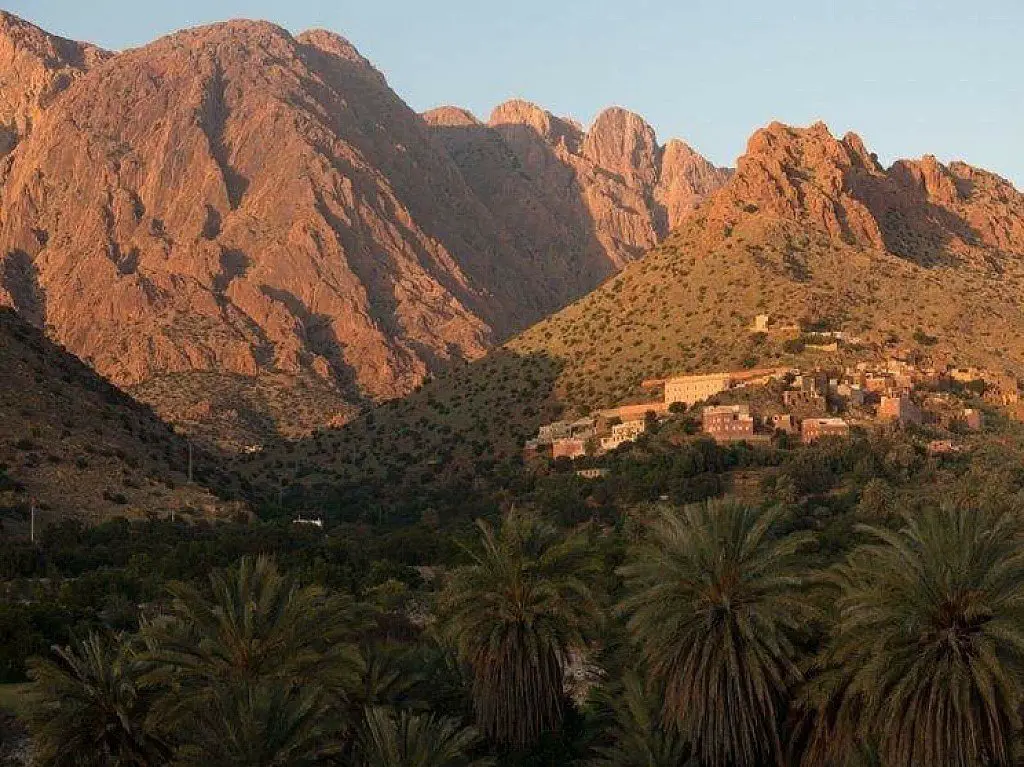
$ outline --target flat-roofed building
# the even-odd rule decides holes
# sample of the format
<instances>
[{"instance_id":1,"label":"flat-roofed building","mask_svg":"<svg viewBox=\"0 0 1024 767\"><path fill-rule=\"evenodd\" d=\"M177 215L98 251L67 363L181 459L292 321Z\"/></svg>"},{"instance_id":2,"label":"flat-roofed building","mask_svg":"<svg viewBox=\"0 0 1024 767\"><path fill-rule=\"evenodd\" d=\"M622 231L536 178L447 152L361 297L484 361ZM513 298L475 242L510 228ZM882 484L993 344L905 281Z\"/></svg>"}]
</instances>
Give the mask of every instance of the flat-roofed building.
<instances>
[{"instance_id":1,"label":"flat-roofed building","mask_svg":"<svg viewBox=\"0 0 1024 767\"><path fill-rule=\"evenodd\" d=\"M809 418L803 420L801 424L801 438L804 443L810 443L827 436L849 436L849 425L842 418Z\"/></svg>"},{"instance_id":2,"label":"flat-roofed building","mask_svg":"<svg viewBox=\"0 0 1024 767\"><path fill-rule=\"evenodd\" d=\"M927 451L929 455L942 455L960 452L960 447L950 440L931 440L927 446Z\"/></svg>"},{"instance_id":3,"label":"flat-roofed building","mask_svg":"<svg viewBox=\"0 0 1024 767\"><path fill-rule=\"evenodd\" d=\"M963 411L964 421L968 429L975 431L982 429L984 422L983 413L979 409L968 408Z\"/></svg>"},{"instance_id":4,"label":"flat-roofed building","mask_svg":"<svg viewBox=\"0 0 1024 767\"><path fill-rule=\"evenodd\" d=\"M731 388L732 384L732 374L728 373L713 373L715 374L680 376L667 379L664 385L664 401L667 406L679 402L690 406Z\"/></svg>"},{"instance_id":5,"label":"flat-roofed building","mask_svg":"<svg viewBox=\"0 0 1024 767\"><path fill-rule=\"evenodd\" d=\"M574 459L586 456L585 440L577 438L563 438L554 441L552 444L552 458L556 459L562 457Z\"/></svg>"},{"instance_id":6,"label":"flat-roofed building","mask_svg":"<svg viewBox=\"0 0 1024 767\"><path fill-rule=\"evenodd\" d=\"M790 434L794 434L799 430L795 419L793 415L788 413L781 413L770 416L769 423L773 431L782 431Z\"/></svg>"},{"instance_id":7,"label":"flat-roofed building","mask_svg":"<svg viewBox=\"0 0 1024 767\"><path fill-rule=\"evenodd\" d=\"M609 435L601 439L600 444L603 451L612 450L627 442L633 442L642 434L646 431L646 421L638 419L624 422L613 425Z\"/></svg>"},{"instance_id":8,"label":"flat-roofed building","mask_svg":"<svg viewBox=\"0 0 1024 767\"><path fill-rule=\"evenodd\" d=\"M572 422L569 436L578 439L586 439L596 436L597 432L597 421L596 417L589 417L584 417Z\"/></svg>"},{"instance_id":9,"label":"flat-roofed building","mask_svg":"<svg viewBox=\"0 0 1024 767\"><path fill-rule=\"evenodd\" d=\"M668 405L664 402L648 402L623 405L601 411L601 416L607 419L619 418L622 422L633 420L644 419L649 412L659 417L664 416L668 413Z\"/></svg>"},{"instance_id":10,"label":"flat-roofed building","mask_svg":"<svg viewBox=\"0 0 1024 767\"><path fill-rule=\"evenodd\" d=\"M570 437L572 432L572 423L567 421L559 421L544 425L538 429L537 439L539 442L549 444L554 442L555 440Z\"/></svg>"},{"instance_id":11,"label":"flat-roofed building","mask_svg":"<svg viewBox=\"0 0 1024 767\"><path fill-rule=\"evenodd\" d=\"M550 458L552 454L552 444L534 439L526 442L523 449L523 460L528 462L542 458Z\"/></svg>"},{"instance_id":12,"label":"flat-roofed building","mask_svg":"<svg viewBox=\"0 0 1024 767\"><path fill-rule=\"evenodd\" d=\"M742 404L725 406L705 407L702 413L702 427L704 432L718 441L725 441L749 439L754 436L754 420L749 411L749 406Z\"/></svg>"},{"instance_id":13,"label":"flat-roofed building","mask_svg":"<svg viewBox=\"0 0 1024 767\"><path fill-rule=\"evenodd\" d=\"M923 419L922 410L906 395L882 397L877 413L879 419L890 421L898 421L901 425L914 424L921 424Z\"/></svg>"}]
</instances>

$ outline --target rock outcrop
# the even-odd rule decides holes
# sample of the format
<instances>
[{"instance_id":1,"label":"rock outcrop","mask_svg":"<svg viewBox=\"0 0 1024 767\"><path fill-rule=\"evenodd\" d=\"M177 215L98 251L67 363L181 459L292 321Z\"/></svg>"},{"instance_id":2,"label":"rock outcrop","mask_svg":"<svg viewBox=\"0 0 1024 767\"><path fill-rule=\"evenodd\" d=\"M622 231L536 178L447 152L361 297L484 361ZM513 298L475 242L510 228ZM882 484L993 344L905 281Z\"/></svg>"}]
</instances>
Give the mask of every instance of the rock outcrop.
<instances>
[{"instance_id":1,"label":"rock outcrop","mask_svg":"<svg viewBox=\"0 0 1024 767\"><path fill-rule=\"evenodd\" d=\"M994 252L1024 254L1024 197L1006 179L958 161L945 166L929 155L919 160L899 160L886 170L855 133L836 139L821 122L804 129L773 123L753 135L730 183L710 199L703 214L709 223L703 234L713 241L723 237L742 220L753 217L796 223L812 231L820 231L843 243L881 250L924 264L973 258L987 264Z\"/></svg>"},{"instance_id":2,"label":"rock outcrop","mask_svg":"<svg viewBox=\"0 0 1024 767\"><path fill-rule=\"evenodd\" d=\"M276 25L235 21L179 33L114 57L80 77L44 114L14 153L0 211L0 297L118 384L135 385L159 375L212 371L253 377L267 372L317 376L330 382L353 403L403 395L449 360L480 356L497 340L560 306L599 279L592 274L570 288L535 277L544 255L521 246L474 196L456 165L429 135L424 122L389 89L383 77L344 39L320 30L294 38Z\"/></svg>"},{"instance_id":3,"label":"rock outcrop","mask_svg":"<svg viewBox=\"0 0 1024 767\"><path fill-rule=\"evenodd\" d=\"M0 10L0 157L8 153L18 141L26 136L45 108L76 79L112 55L93 46L56 37L9 13Z\"/></svg>"},{"instance_id":4,"label":"rock outcrop","mask_svg":"<svg viewBox=\"0 0 1024 767\"><path fill-rule=\"evenodd\" d=\"M661 147L653 130L640 116L615 106L600 113L588 131L572 120L560 118L529 102L513 99L494 108L486 126L458 107L443 107L425 115L474 190L499 220L507 217L510 230L523 231L523 224L540 250L567 254L576 274L608 276L655 245L690 214L697 203L729 178L726 170L717 168L676 139ZM531 214L525 218L520 208L528 204ZM548 218L557 222L556 228L546 228Z\"/></svg>"}]
</instances>

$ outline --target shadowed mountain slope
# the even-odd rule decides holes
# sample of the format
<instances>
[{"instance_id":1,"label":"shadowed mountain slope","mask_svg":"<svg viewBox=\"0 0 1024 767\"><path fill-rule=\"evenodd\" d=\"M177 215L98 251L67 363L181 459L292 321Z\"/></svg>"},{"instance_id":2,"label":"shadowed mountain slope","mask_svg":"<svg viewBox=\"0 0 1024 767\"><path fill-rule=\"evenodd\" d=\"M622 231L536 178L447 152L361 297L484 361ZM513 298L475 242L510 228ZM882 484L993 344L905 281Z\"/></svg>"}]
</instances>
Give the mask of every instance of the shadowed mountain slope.
<instances>
[{"instance_id":1,"label":"shadowed mountain slope","mask_svg":"<svg viewBox=\"0 0 1024 767\"><path fill-rule=\"evenodd\" d=\"M129 398L8 309L0 308L0 516L7 531L26 531L30 501L35 499L42 523L73 514L92 522L115 516L167 515L173 511L182 517L223 517L245 512L240 504L217 497L207 487L223 497L238 496L243 489L234 477L221 469L218 459L197 449L193 453L195 484L188 484L188 444L155 416L151 409Z\"/></svg>"}]
</instances>

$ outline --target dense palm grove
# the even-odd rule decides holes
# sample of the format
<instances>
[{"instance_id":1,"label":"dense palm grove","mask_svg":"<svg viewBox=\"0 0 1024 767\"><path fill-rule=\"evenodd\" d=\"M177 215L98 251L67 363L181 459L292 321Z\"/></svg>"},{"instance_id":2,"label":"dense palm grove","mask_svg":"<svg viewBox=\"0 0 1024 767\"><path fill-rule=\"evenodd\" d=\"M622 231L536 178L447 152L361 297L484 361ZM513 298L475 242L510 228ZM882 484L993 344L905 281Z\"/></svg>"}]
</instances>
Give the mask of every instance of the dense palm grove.
<instances>
[{"instance_id":1,"label":"dense palm grove","mask_svg":"<svg viewBox=\"0 0 1024 767\"><path fill-rule=\"evenodd\" d=\"M491 480L447 507L437 488L382 519L378 509L361 518L340 511L324 531L281 521L216 526L117 522L86 530L70 524L48 530L40 546L6 542L0 549L4 589L0 672L8 682L28 677L26 717L39 765L614 765L648 767L1011 765L1020 763L1024 649L1024 472L1017 432L1006 427L968 454L929 458L914 433L861 434L812 446L724 447L657 434L611 460L607 478L587 482L561 464L539 473L493 471ZM755 486L740 493L736 475L756 476Z\"/></svg>"}]
</instances>

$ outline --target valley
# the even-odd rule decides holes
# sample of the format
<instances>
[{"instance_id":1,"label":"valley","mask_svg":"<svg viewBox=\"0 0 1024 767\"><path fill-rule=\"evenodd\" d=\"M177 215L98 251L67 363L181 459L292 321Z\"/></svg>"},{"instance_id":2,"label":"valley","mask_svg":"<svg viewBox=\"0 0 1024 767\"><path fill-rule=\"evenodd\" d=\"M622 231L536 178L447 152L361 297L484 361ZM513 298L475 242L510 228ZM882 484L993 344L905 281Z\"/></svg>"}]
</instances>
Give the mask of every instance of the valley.
<instances>
[{"instance_id":1,"label":"valley","mask_svg":"<svg viewBox=\"0 0 1024 767\"><path fill-rule=\"evenodd\" d=\"M119 52L63 38L0 10L0 764L16 766L344 765L358 767L867 767L1011 767L1024 751L1024 194L996 172L932 156L883 162L856 133L772 121L753 131L733 167L720 167L623 106L598 109L589 125L503 92L487 112L399 95L383 72L339 33L243 19L190 27ZM603 51L636 89L659 83L658 100L683 99L696 124L740 90L722 71L674 67L711 35L688 26L669 51L642 43L643 56L619 57L630 36L624 19L621 40ZM599 62L568 51L562 91L585 91ZM788 30L758 33L729 51L738 61ZM509 60L536 77L561 50ZM811 73L770 93L811 100ZM439 45L425 23L415 45Z\"/></svg>"}]
</instances>

